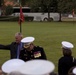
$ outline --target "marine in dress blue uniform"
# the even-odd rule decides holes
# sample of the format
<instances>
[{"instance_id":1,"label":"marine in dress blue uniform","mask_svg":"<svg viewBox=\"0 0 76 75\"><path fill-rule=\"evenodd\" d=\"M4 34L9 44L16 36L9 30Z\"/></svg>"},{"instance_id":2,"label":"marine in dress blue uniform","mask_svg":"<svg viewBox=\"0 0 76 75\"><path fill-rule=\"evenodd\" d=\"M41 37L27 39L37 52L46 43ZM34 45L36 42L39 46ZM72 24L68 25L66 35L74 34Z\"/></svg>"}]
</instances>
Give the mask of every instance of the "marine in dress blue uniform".
<instances>
[{"instance_id":1,"label":"marine in dress blue uniform","mask_svg":"<svg viewBox=\"0 0 76 75\"><path fill-rule=\"evenodd\" d=\"M72 57L72 53L71 49L74 47L72 43L66 41L62 41L62 46L63 56L61 57L60 58L58 62L58 75L68 75L68 73L71 67L72 68L75 64L74 60L75 62L75 60L73 56Z\"/></svg>"},{"instance_id":2,"label":"marine in dress blue uniform","mask_svg":"<svg viewBox=\"0 0 76 75\"><path fill-rule=\"evenodd\" d=\"M26 37L22 39L21 42L25 44L24 45L23 50L20 51L20 57L19 55L20 59L21 59L25 61L26 61L34 59L42 59L46 60L46 58L47 60L46 55L43 48L39 46L35 46L33 43L33 41L36 39L33 37Z\"/></svg>"}]
</instances>

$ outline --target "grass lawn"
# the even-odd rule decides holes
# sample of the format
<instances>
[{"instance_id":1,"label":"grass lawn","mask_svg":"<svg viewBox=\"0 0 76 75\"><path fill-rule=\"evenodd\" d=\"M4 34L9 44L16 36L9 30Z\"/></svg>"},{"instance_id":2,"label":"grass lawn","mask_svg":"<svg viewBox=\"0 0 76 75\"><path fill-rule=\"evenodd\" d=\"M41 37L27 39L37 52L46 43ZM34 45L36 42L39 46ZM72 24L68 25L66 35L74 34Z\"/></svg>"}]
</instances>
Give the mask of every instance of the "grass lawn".
<instances>
[{"instance_id":1,"label":"grass lawn","mask_svg":"<svg viewBox=\"0 0 76 75\"><path fill-rule=\"evenodd\" d=\"M56 66L55 71L57 72L58 63L58 59L62 56L61 43L61 42L65 40L66 41L68 41L74 44L75 47L74 47L72 51L73 51L73 56L76 57L76 23L70 22L24 22L22 25L22 32L25 38L27 36L31 36L35 37L35 39L34 44L37 45L42 46L44 49L46 53L48 60L52 61L55 65ZM17 22L0 22L0 44L10 44L13 40L14 42L14 34L17 32L19 32L19 26ZM9 50L5 51L7 50L0 50L0 67L6 60L10 59L10 52Z\"/></svg>"}]
</instances>

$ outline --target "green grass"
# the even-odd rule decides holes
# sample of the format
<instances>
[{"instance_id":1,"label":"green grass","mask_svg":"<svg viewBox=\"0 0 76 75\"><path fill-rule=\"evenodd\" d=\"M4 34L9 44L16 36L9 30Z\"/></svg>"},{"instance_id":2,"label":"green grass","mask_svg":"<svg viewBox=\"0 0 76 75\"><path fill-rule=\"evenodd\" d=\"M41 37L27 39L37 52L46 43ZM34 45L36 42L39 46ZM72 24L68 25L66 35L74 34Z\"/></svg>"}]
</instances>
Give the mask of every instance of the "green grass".
<instances>
[{"instance_id":1,"label":"green grass","mask_svg":"<svg viewBox=\"0 0 76 75\"><path fill-rule=\"evenodd\" d=\"M72 51L73 51L73 56L76 57L76 24L72 22L24 22L22 25L22 32L25 38L27 36L31 36L35 37L35 39L34 44L37 45L42 46L44 49L46 53L48 60L52 61L55 65L56 68L55 69L56 73L57 71L58 63L58 59L62 56L61 43L61 42L65 40L66 41L72 42L74 45L75 46ZM17 32L19 32L19 26L17 22L0 22L0 43L3 44L10 44L13 40L14 42L14 34ZM5 50L0 50L0 67L6 60L10 59L10 52Z\"/></svg>"}]
</instances>

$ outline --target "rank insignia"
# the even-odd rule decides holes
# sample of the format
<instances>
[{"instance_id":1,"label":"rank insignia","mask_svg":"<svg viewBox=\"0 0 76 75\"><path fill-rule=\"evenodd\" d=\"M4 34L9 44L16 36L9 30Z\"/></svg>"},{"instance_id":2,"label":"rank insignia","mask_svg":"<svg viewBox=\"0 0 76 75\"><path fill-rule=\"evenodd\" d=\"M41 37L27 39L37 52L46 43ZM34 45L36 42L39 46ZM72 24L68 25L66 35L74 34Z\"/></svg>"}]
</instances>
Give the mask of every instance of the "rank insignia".
<instances>
[{"instance_id":1,"label":"rank insignia","mask_svg":"<svg viewBox=\"0 0 76 75\"><path fill-rule=\"evenodd\" d=\"M34 58L37 58L41 56L41 52L39 51L35 52L34 53Z\"/></svg>"}]
</instances>

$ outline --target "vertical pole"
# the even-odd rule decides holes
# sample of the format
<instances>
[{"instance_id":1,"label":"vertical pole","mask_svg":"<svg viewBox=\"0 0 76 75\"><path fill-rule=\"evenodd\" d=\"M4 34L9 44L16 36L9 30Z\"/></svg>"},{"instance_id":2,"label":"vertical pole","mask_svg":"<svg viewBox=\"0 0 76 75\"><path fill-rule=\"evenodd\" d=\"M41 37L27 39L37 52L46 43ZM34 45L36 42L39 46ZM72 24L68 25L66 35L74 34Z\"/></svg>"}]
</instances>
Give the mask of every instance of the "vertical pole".
<instances>
[{"instance_id":1,"label":"vertical pole","mask_svg":"<svg viewBox=\"0 0 76 75\"><path fill-rule=\"evenodd\" d=\"M21 16L20 17L20 33L22 33L22 25ZM19 0L17 0L20 6L21 6L21 1ZM20 14L21 15L21 11ZM20 10L21 10L21 9L20 8Z\"/></svg>"},{"instance_id":2,"label":"vertical pole","mask_svg":"<svg viewBox=\"0 0 76 75\"><path fill-rule=\"evenodd\" d=\"M22 33L22 29L21 20L20 21L20 33Z\"/></svg>"}]
</instances>

